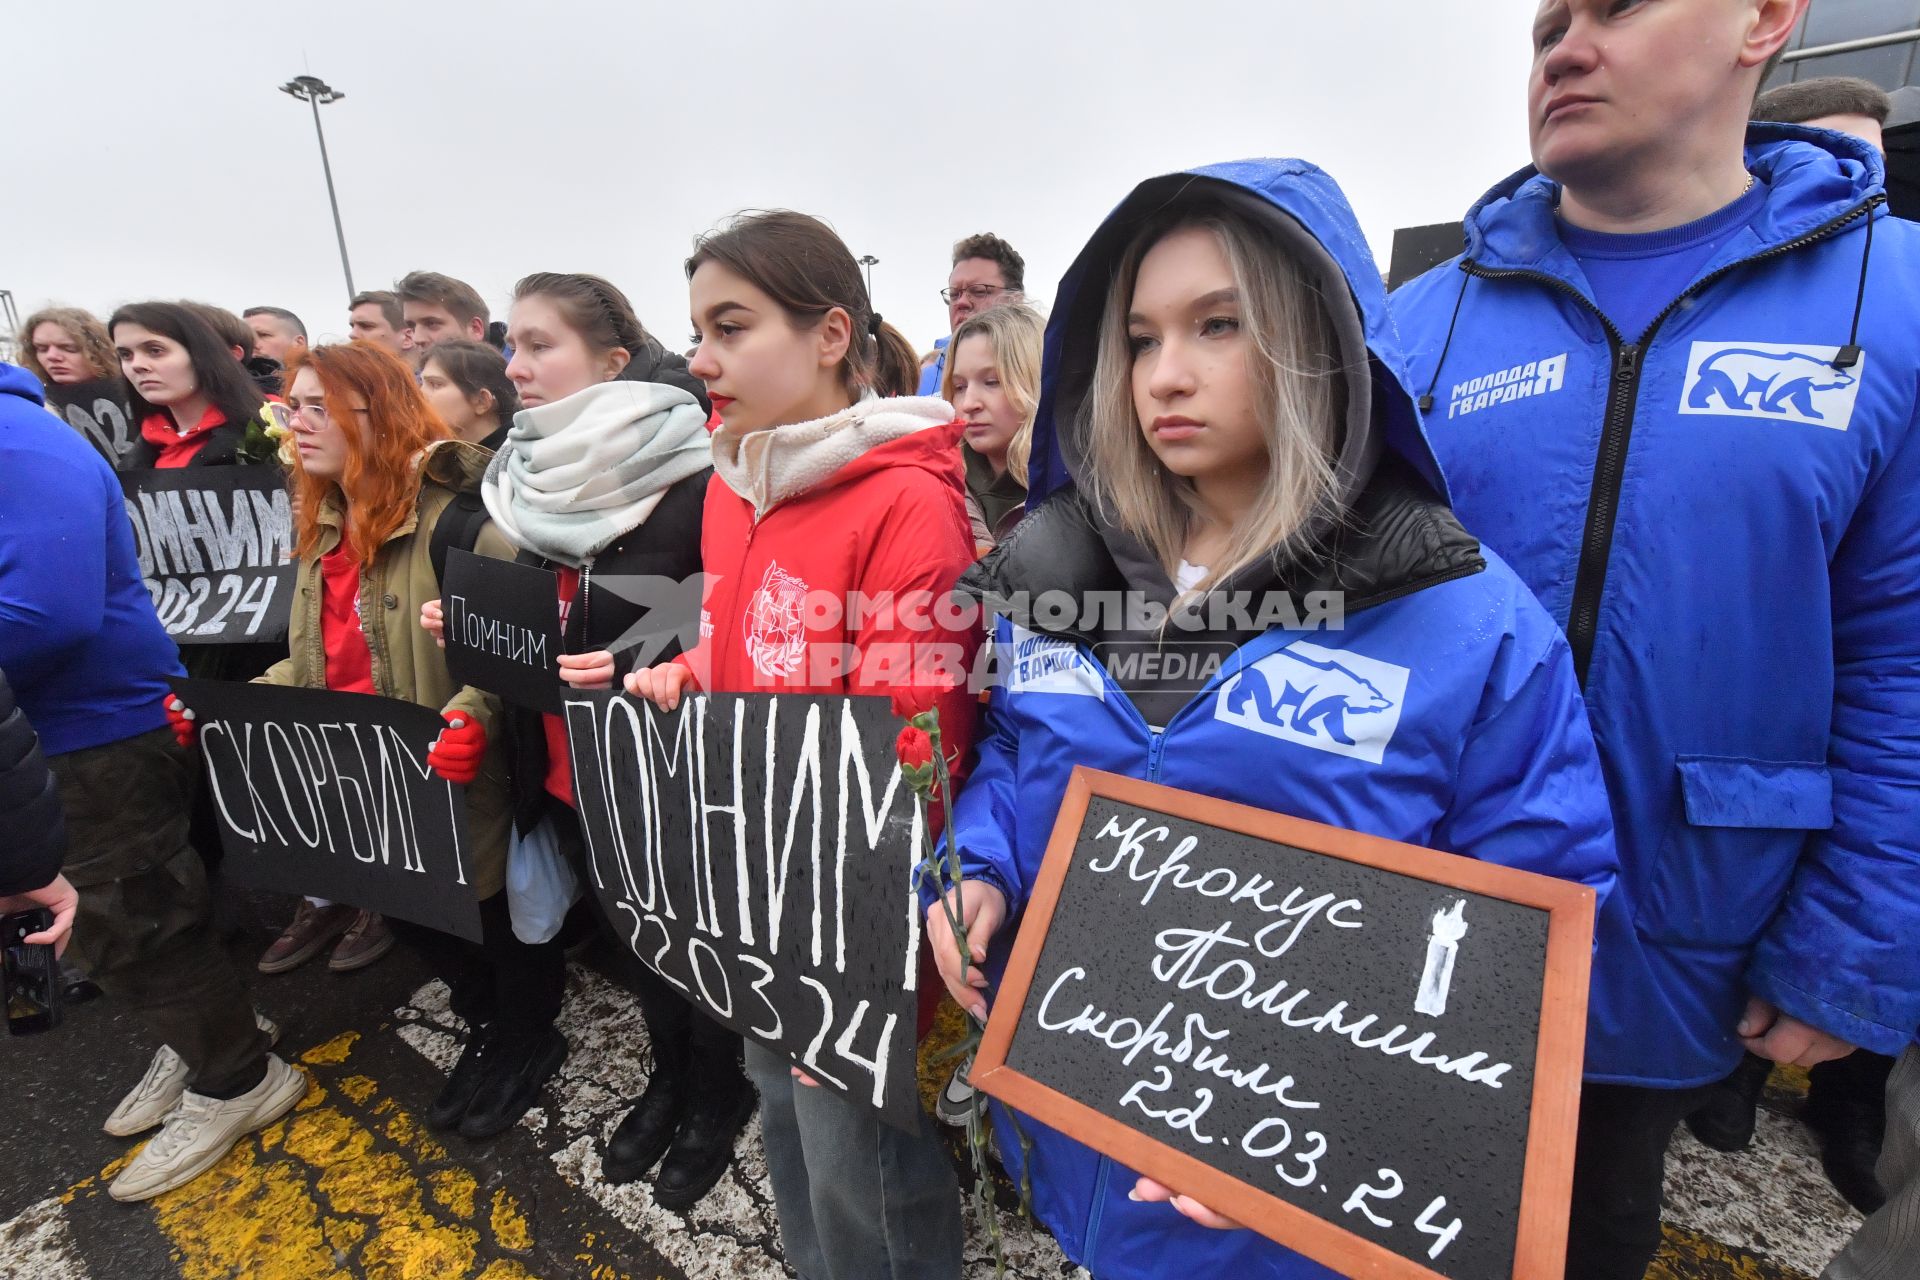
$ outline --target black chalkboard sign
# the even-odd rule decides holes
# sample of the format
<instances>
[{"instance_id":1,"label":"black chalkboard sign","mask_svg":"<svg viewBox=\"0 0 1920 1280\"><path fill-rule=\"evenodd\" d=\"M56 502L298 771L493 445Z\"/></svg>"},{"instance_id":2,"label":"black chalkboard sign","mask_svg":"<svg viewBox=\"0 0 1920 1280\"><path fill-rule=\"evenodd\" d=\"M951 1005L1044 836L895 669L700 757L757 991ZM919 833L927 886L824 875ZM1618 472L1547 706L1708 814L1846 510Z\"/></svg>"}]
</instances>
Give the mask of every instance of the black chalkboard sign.
<instances>
[{"instance_id":1,"label":"black chalkboard sign","mask_svg":"<svg viewBox=\"0 0 1920 1280\"><path fill-rule=\"evenodd\" d=\"M120 475L140 568L160 620L177 644L255 643L285 638L292 605L296 567L290 557L293 543L290 501L279 469L269 466L233 466L124 472Z\"/></svg>"},{"instance_id":2,"label":"black chalkboard sign","mask_svg":"<svg viewBox=\"0 0 1920 1280\"><path fill-rule=\"evenodd\" d=\"M119 377L87 380L76 384L49 383L45 392L47 406L87 439L116 470L121 468L139 436L138 424L134 422L126 401L126 387Z\"/></svg>"},{"instance_id":3,"label":"black chalkboard sign","mask_svg":"<svg viewBox=\"0 0 1920 1280\"><path fill-rule=\"evenodd\" d=\"M793 1061L823 1086L879 1111L887 1122L912 1130L918 1120L914 1056L921 910L911 882L924 830L922 810L900 775L893 745L900 729L887 698L720 694L689 698L671 715L643 701L605 692L571 692L565 699L575 795L589 847L588 884L613 920L629 922L632 951L722 1023Z\"/></svg>"},{"instance_id":4,"label":"black chalkboard sign","mask_svg":"<svg viewBox=\"0 0 1920 1280\"><path fill-rule=\"evenodd\" d=\"M194 715L212 803L221 831L225 873L252 887L323 897L477 941L481 939L478 903L470 878L464 788L442 780L426 766L426 751L445 724L439 714L411 703L361 694L180 678L172 686Z\"/></svg>"},{"instance_id":5,"label":"black chalkboard sign","mask_svg":"<svg viewBox=\"0 0 1920 1280\"><path fill-rule=\"evenodd\" d=\"M1532 1280L1562 1273L1595 895L1581 886L1084 769L1074 775L972 1072L973 1083L998 1099L1346 1275Z\"/></svg>"},{"instance_id":6,"label":"black chalkboard sign","mask_svg":"<svg viewBox=\"0 0 1920 1280\"><path fill-rule=\"evenodd\" d=\"M449 549L442 591L447 666L454 679L537 711L559 713L561 687L556 658L562 652L556 575L552 571L483 556L455 547Z\"/></svg>"}]
</instances>

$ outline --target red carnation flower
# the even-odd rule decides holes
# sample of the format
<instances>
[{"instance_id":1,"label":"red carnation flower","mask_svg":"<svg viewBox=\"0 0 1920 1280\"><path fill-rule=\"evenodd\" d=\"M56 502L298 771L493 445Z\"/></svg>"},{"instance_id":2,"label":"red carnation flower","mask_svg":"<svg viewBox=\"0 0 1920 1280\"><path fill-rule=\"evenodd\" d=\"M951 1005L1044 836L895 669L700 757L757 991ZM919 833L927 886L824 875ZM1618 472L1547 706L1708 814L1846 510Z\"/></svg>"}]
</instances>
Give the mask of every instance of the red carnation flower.
<instances>
[{"instance_id":1,"label":"red carnation flower","mask_svg":"<svg viewBox=\"0 0 1920 1280\"><path fill-rule=\"evenodd\" d=\"M935 711L940 694L945 691L939 686L932 684L897 685L891 692L892 710L898 718L911 721L917 716Z\"/></svg>"},{"instance_id":2,"label":"red carnation flower","mask_svg":"<svg viewBox=\"0 0 1920 1280\"><path fill-rule=\"evenodd\" d=\"M930 766L933 761L933 749L930 735L920 728L909 726L901 731L896 741L896 752L903 769L914 770Z\"/></svg>"}]
</instances>

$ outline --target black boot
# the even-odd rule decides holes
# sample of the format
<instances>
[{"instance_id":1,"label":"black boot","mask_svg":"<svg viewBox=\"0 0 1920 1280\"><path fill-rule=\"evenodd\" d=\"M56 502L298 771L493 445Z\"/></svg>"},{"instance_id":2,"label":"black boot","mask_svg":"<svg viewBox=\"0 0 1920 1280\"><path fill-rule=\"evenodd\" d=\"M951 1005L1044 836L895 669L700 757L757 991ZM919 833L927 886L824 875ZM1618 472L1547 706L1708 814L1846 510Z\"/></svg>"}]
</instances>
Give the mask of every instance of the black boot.
<instances>
[{"instance_id":1,"label":"black boot","mask_svg":"<svg viewBox=\"0 0 1920 1280\"><path fill-rule=\"evenodd\" d=\"M1820 1143L1823 1168L1835 1190L1862 1214L1871 1214L1885 1203L1886 1195L1874 1174L1885 1134L1885 1085L1893 1060L1861 1049L1845 1058L1818 1065L1809 1072L1809 1089L1803 1118Z\"/></svg>"},{"instance_id":2,"label":"black boot","mask_svg":"<svg viewBox=\"0 0 1920 1280\"><path fill-rule=\"evenodd\" d=\"M610 1183L619 1184L637 1180L662 1159L678 1131L689 1102L688 1091L676 1075L656 1070L646 1088L609 1138L602 1168L603 1177Z\"/></svg>"},{"instance_id":3,"label":"black boot","mask_svg":"<svg viewBox=\"0 0 1920 1280\"><path fill-rule=\"evenodd\" d=\"M446 1083L425 1113L425 1123L430 1130L444 1132L457 1128L464 1118L487 1072L487 1027L475 1026L470 1031L465 1045Z\"/></svg>"},{"instance_id":4,"label":"black boot","mask_svg":"<svg viewBox=\"0 0 1920 1280\"><path fill-rule=\"evenodd\" d=\"M458 1131L469 1139L491 1138L511 1127L533 1106L547 1080L556 1072L568 1054L568 1044L558 1031L549 1026L533 1036L512 1038L497 1034L488 1051L481 1081Z\"/></svg>"},{"instance_id":5,"label":"black boot","mask_svg":"<svg viewBox=\"0 0 1920 1280\"><path fill-rule=\"evenodd\" d=\"M1729 1153L1742 1151L1750 1145L1754 1134L1758 1101L1774 1066L1770 1060L1748 1054L1729 1076L1718 1084L1707 1101L1686 1118L1686 1124L1699 1141L1716 1150Z\"/></svg>"},{"instance_id":6,"label":"black boot","mask_svg":"<svg viewBox=\"0 0 1920 1280\"><path fill-rule=\"evenodd\" d=\"M744 1077L736 1075L719 1082L695 1080L692 1104L673 1141L654 1183L654 1201L663 1208L678 1212L691 1208L717 1183L731 1162L735 1141L758 1105L758 1095Z\"/></svg>"}]
</instances>

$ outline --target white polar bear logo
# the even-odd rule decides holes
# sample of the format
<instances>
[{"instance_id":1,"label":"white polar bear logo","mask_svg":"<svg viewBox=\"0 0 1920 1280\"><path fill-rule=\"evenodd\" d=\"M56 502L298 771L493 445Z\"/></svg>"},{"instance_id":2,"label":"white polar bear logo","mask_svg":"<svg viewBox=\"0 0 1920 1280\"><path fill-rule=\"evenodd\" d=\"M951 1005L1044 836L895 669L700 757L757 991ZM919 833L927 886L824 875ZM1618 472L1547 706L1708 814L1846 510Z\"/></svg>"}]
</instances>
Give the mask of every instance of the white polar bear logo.
<instances>
[{"instance_id":1,"label":"white polar bear logo","mask_svg":"<svg viewBox=\"0 0 1920 1280\"><path fill-rule=\"evenodd\" d=\"M1684 413L1750 417L1799 422L1846 430L1859 387L1862 364L1837 369L1832 363L1838 349L1830 347L1790 347L1777 344L1694 343L1680 411Z\"/></svg>"},{"instance_id":2,"label":"white polar bear logo","mask_svg":"<svg viewBox=\"0 0 1920 1280\"><path fill-rule=\"evenodd\" d=\"M1254 732L1334 754L1380 763L1401 718L1410 670L1349 651L1334 650L1298 641L1252 664L1221 686L1214 718Z\"/></svg>"}]
</instances>

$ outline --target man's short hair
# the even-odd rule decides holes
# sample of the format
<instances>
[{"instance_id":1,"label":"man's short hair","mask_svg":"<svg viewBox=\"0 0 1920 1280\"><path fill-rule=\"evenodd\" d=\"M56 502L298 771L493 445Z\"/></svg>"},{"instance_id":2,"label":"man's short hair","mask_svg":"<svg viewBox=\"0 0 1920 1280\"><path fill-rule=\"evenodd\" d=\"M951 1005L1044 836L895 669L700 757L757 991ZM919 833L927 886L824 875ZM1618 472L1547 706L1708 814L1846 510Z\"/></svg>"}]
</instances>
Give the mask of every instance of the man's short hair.
<instances>
[{"instance_id":1,"label":"man's short hair","mask_svg":"<svg viewBox=\"0 0 1920 1280\"><path fill-rule=\"evenodd\" d=\"M476 319L481 320L483 329L490 318L489 309L479 293L465 282L437 272L415 271L409 273L396 283L394 290L401 302L423 303L444 308L464 327Z\"/></svg>"},{"instance_id":2,"label":"man's short hair","mask_svg":"<svg viewBox=\"0 0 1920 1280\"><path fill-rule=\"evenodd\" d=\"M388 326L396 332L404 327L404 311L399 297L394 292L383 290L371 290L356 294L350 301L350 313L364 305L372 304L379 307Z\"/></svg>"},{"instance_id":3,"label":"man's short hair","mask_svg":"<svg viewBox=\"0 0 1920 1280\"><path fill-rule=\"evenodd\" d=\"M1758 121L1797 123L1838 115L1865 116L1883 125L1893 107L1890 95L1871 81L1851 76L1828 76L1808 79L1778 86L1761 94L1754 104L1751 117Z\"/></svg>"},{"instance_id":4,"label":"man's short hair","mask_svg":"<svg viewBox=\"0 0 1920 1280\"><path fill-rule=\"evenodd\" d=\"M289 325L297 336L304 342L308 336L306 327L296 313L284 308L264 305L250 308L242 312L242 319L249 319L257 315L269 315Z\"/></svg>"},{"instance_id":5,"label":"man's short hair","mask_svg":"<svg viewBox=\"0 0 1920 1280\"><path fill-rule=\"evenodd\" d=\"M965 259L981 259L993 261L1000 267L1006 289L1012 292L1024 292L1024 259L1008 242L991 233L980 233L958 241L953 248L952 265L956 266Z\"/></svg>"}]
</instances>

